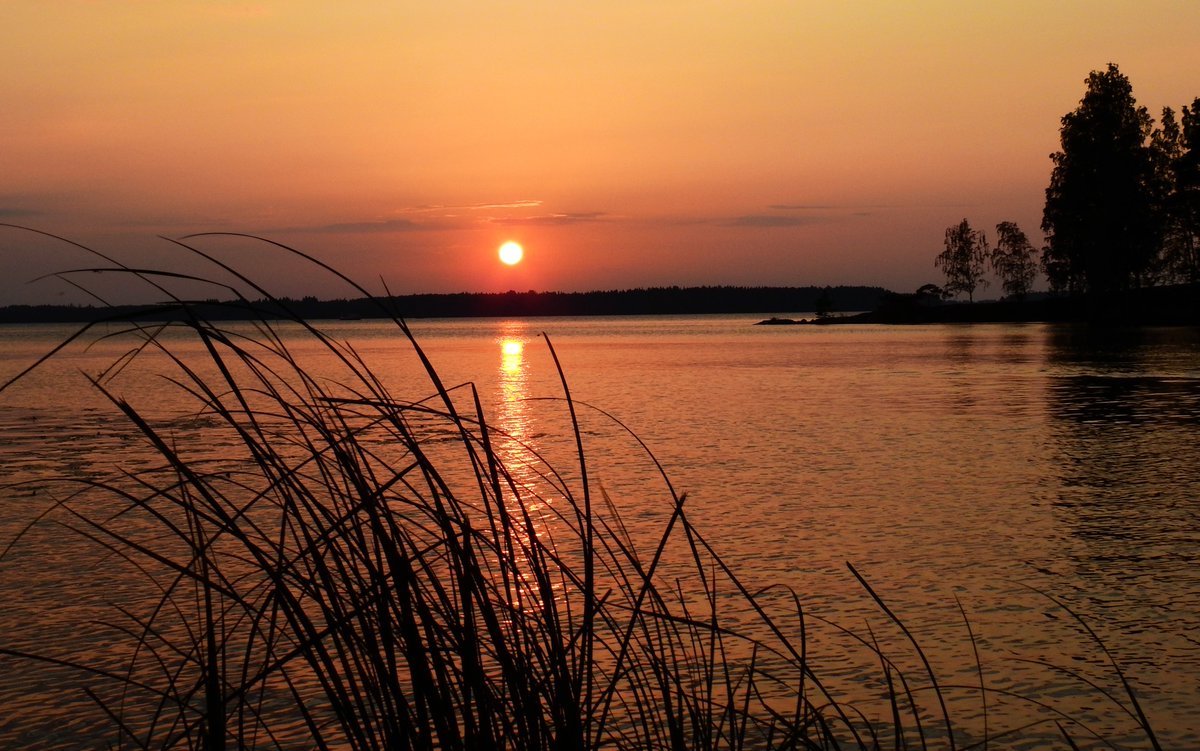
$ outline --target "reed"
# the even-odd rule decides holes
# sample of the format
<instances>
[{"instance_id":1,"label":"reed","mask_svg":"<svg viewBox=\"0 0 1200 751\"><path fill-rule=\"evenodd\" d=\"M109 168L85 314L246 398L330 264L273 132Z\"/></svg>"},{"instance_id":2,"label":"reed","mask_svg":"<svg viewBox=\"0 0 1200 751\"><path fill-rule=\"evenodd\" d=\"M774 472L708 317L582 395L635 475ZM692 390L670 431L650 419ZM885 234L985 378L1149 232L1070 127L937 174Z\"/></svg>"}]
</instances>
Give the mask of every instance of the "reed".
<instances>
[{"instance_id":1,"label":"reed","mask_svg":"<svg viewBox=\"0 0 1200 751\"><path fill-rule=\"evenodd\" d=\"M215 264L260 298L235 297L254 331L204 319L193 301L170 294L168 272L126 268L106 258L101 271L138 277L170 298L171 323L107 320L105 336L133 336L130 355L89 380L159 458L156 466L80 480L41 517L54 516L138 576L156 593L145 608L118 607L109 626L126 641L120 667L0 646L0 655L71 667L109 721L114 748L523 749L669 749L957 747L955 723L942 697L949 691L974 692L985 705L995 690L980 686L941 686L913 638L926 671L907 677L872 639L855 636L877 659L890 710L881 721L844 700L811 668L806 631L810 622L796 593L744 583L691 521L686 500L646 449L663 482L638 504L660 504L665 516L650 545L634 544L610 495L591 482L577 403L562 378L562 404L572 423L576 462L569 473L556 471L530 445L522 448L543 473L535 486L516 478L497 442L515 440L490 423L473 384L445 385L404 320L378 303L424 369L425 383L405 385L424 399L398 397L351 344L330 339L315 322L290 317L340 370L334 379L297 355L276 318L288 303L185 239L177 244ZM110 377L131 360L156 353L164 359L210 432L238 450L219 457L179 438L112 388ZM1058 724L1066 748L1095 734L1051 708L1040 724ZM1158 744L1131 691L1111 701L1131 712L1153 746ZM208 361L201 364L174 349L182 331L202 346ZM888 616L893 613L860 573L852 572ZM88 324L72 338L85 338L99 330ZM272 243L278 249L323 265L296 250Z\"/></svg>"}]
</instances>

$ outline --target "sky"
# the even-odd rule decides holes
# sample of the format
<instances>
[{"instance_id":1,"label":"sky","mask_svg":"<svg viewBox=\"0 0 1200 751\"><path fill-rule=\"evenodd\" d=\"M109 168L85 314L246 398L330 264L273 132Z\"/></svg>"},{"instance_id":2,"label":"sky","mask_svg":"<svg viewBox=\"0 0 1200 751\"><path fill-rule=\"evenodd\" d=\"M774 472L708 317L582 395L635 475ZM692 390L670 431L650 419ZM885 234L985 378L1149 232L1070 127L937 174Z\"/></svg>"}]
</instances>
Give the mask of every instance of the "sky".
<instances>
[{"instance_id":1,"label":"sky","mask_svg":"<svg viewBox=\"0 0 1200 751\"><path fill-rule=\"evenodd\" d=\"M1200 3L1190 0L939 1L608 0L602 2L358 0L342 3L289 0L3 0L0 4L0 221L57 235L129 265L226 278L189 247L232 265L275 295L358 296L337 278L265 241L202 233L246 233L303 251L351 276L372 292L587 290L669 285L877 285L904 292L942 279L933 265L947 227L967 218L977 229L1015 220L1039 247L1041 212L1061 117L1079 103L1088 73L1114 61L1131 80L1136 99L1155 115L1200 97ZM109 264L73 245L25 230L0 228L0 304L77 301L78 288L44 274ZM121 302L162 294L101 274L68 276L106 301ZM526 260L511 269L497 262L496 249L508 239L522 243ZM204 288L204 297L228 297L223 287Z\"/></svg>"}]
</instances>

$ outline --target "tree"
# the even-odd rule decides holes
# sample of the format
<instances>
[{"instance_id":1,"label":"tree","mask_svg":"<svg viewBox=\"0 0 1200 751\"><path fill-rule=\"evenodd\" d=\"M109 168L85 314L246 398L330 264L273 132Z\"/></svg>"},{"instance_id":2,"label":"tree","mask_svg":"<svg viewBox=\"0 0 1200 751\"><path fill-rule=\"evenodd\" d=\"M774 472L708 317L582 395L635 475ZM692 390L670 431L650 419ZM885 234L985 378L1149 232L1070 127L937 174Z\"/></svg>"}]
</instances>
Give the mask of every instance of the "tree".
<instances>
[{"instance_id":1,"label":"tree","mask_svg":"<svg viewBox=\"0 0 1200 751\"><path fill-rule=\"evenodd\" d=\"M1174 189L1178 195L1182 228L1186 236L1184 243L1185 260L1182 265L1186 281L1200 282L1200 97L1196 97L1190 107L1184 106L1182 110L1182 152L1176 165Z\"/></svg>"},{"instance_id":2,"label":"tree","mask_svg":"<svg viewBox=\"0 0 1200 751\"><path fill-rule=\"evenodd\" d=\"M938 303L947 296L942 288L932 283L927 283L918 288L915 292L914 295L918 301L927 304Z\"/></svg>"},{"instance_id":3,"label":"tree","mask_svg":"<svg viewBox=\"0 0 1200 751\"><path fill-rule=\"evenodd\" d=\"M1158 179L1163 195L1162 205L1163 225L1161 268L1165 279L1176 282L1200 282L1200 98L1196 98L1190 108L1185 105L1181 111L1181 123L1176 121L1171 108L1164 108L1160 127L1155 130L1152 139Z\"/></svg>"},{"instance_id":4,"label":"tree","mask_svg":"<svg viewBox=\"0 0 1200 751\"><path fill-rule=\"evenodd\" d=\"M1037 252L1024 233L1015 223L1006 221L996 225L996 244L990 255L991 266L999 278L1006 295L1015 298L1022 298L1031 290L1037 269Z\"/></svg>"},{"instance_id":5,"label":"tree","mask_svg":"<svg viewBox=\"0 0 1200 751\"><path fill-rule=\"evenodd\" d=\"M1172 109L1166 106L1162 112L1160 123L1151 134L1151 156L1154 168L1153 192L1161 222L1161 246L1148 274L1154 281L1172 281L1179 276L1177 256L1181 249L1181 243L1184 239L1176 189L1176 169L1183 151L1182 132Z\"/></svg>"},{"instance_id":6,"label":"tree","mask_svg":"<svg viewBox=\"0 0 1200 751\"><path fill-rule=\"evenodd\" d=\"M1141 285L1159 246L1159 226L1154 197L1154 165L1148 140L1153 122L1145 108L1137 106L1129 80L1111 63L1105 71L1093 71L1086 80L1087 90L1077 109L1063 116L1061 123L1061 150L1051 155L1054 166L1046 195L1042 226L1048 240L1042 264L1053 288L1074 291L1114 291Z\"/></svg>"},{"instance_id":7,"label":"tree","mask_svg":"<svg viewBox=\"0 0 1200 751\"><path fill-rule=\"evenodd\" d=\"M815 302L814 311L818 318L826 318L830 316L834 308L830 287L826 286L818 297Z\"/></svg>"},{"instance_id":8,"label":"tree","mask_svg":"<svg viewBox=\"0 0 1200 751\"><path fill-rule=\"evenodd\" d=\"M936 257L934 265L946 275L945 292L951 295L964 292L968 295L969 300L973 301L973 294L976 288L988 286L984 278L985 264L988 254L987 241L982 231L973 230L965 217L961 223L947 228L945 233L944 250Z\"/></svg>"}]
</instances>

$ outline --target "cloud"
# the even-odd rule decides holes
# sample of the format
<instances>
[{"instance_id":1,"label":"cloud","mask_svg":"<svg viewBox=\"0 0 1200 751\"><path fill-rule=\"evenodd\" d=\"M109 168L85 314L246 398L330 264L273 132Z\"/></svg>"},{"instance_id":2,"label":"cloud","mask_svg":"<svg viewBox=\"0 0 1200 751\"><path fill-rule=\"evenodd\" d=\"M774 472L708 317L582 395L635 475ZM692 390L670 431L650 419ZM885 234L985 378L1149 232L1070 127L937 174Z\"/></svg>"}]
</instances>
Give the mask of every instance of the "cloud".
<instances>
[{"instance_id":1,"label":"cloud","mask_svg":"<svg viewBox=\"0 0 1200 751\"><path fill-rule=\"evenodd\" d=\"M608 215L604 212L572 212L526 217L515 217L493 218L489 222L507 226L526 226L530 225L549 226L560 226L605 221Z\"/></svg>"},{"instance_id":2,"label":"cloud","mask_svg":"<svg viewBox=\"0 0 1200 751\"><path fill-rule=\"evenodd\" d=\"M323 225L282 227L262 230L260 234L281 233L332 234L369 234L432 231L457 228L443 223L427 223L417 222L407 219L391 219L389 220L332 223Z\"/></svg>"},{"instance_id":3,"label":"cloud","mask_svg":"<svg viewBox=\"0 0 1200 751\"><path fill-rule=\"evenodd\" d=\"M725 226L738 227L771 228L778 228L802 226L819 222L820 218L773 215L744 215L722 222Z\"/></svg>"},{"instance_id":4,"label":"cloud","mask_svg":"<svg viewBox=\"0 0 1200 751\"><path fill-rule=\"evenodd\" d=\"M0 194L0 221L11 220L18 220L34 217L51 215L61 210L63 206L69 205L78 197L65 193L34 193L6 192Z\"/></svg>"},{"instance_id":5,"label":"cloud","mask_svg":"<svg viewBox=\"0 0 1200 751\"><path fill-rule=\"evenodd\" d=\"M410 215L434 215L417 218L396 218L381 220L338 222L320 225L278 227L262 230L261 233L349 234L373 234L457 230L481 221L503 223L568 223L545 221L538 222L538 218L526 219L465 218L464 212L532 208L540 207L543 202L538 199L523 199L509 202L493 202L455 205L443 204L425 204L398 209L398 213ZM556 215L554 216L573 217L598 216L598 214Z\"/></svg>"},{"instance_id":6,"label":"cloud","mask_svg":"<svg viewBox=\"0 0 1200 751\"><path fill-rule=\"evenodd\" d=\"M0 220L19 219L37 216L41 215L43 212L36 210L16 208L10 208L0 207Z\"/></svg>"},{"instance_id":7,"label":"cloud","mask_svg":"<svg viewBox=\"0 0 1200 751\"><path fill-rule=\"evenodd\" d=\"M867 205L861 206L844 206L813 204L773 204L766 207L771 210L785 213L770 213L742 215L729 219L719 219L713 222L723 226L757 228L779 228L796 227L855 218L871 216L878 210L885 207Z\"/></svg>"},{"instance_id":8,"label":"cloud","mask_svg":"<svg viewBox=\"0 0 1200 751\"><path fill-rule=\"evenodd\" d=\"M122 217L113 221L113 226L123 229L165 231L172 232L198 230L223 230L238 229L241 225L227 217L213 214L184 214L171 213L149 216Z\"/></svg>"},{"instance_id":9,"label":"cloud","mask_svg":"<svg viewBox=\"0 0 1200 751\"><path fill-rule=\"evenodd\" d=\"M515 208L534 208L539 207L544 203L540 198L507 202L466 204L462 205L422 205L403 210L407 213L440 211L487 210Z\"/></svg>"}]
</instances>

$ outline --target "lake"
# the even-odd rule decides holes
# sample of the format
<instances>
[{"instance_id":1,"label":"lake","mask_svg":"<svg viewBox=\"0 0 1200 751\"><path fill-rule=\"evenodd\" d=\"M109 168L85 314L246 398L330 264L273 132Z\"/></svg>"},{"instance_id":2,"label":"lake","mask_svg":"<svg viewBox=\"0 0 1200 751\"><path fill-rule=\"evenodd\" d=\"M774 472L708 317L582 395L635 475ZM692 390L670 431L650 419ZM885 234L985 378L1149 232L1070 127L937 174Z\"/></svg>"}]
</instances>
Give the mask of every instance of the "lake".
<instances>
[{"instance_id":1,"label":"lake","mask_svg":"<svg viewBox=\"0 0 1200 751\"><path fill-rule=\"evenodd\" d=\"M446 384L476 383L488 419L559 467L574 468L574 445L561 384L546 339L558 355L572 398L601 409L579 408L590 477L610 495L632 528L669 510L670 495L628 428L649 447L677 490L687 493L691 517L743 579L761 585L784 583L798 593L815 625L811 636L814 666L854 700L871 701L866 673L879 668L830 622L903 650L905 640L846 567L852 563L919 640L943 685L973 686L983 671L990 685L1050 703L1118 741L1132 735L1130 720L1081 681L1090 681L1119 696L1123 689L1100 648L1057 599L1095 630L1127 675L1165 747L1200 748L1200 471L1200 331L1187 328L1108 330L1034 324L947 326L758 326L747 316L417 320L411 326ZM153 462L116 411L80 374L99 374L132 347L128 337L72 346L0 396L1 455L6 481L31 483L0 491L0 545L6 545L47 503L48 478ZM80 624L102 619L117 583L93 580L96 552L49 522L36 526L0 562L0 632L8 646L80 650ZM97 714L71 672L2 658L0 747L18 746L52 731L61 748L96 742ZM418 399L432 392L418 361L393 326L372 320L321 324L333 338L348 341L397 394ZM178 441L205 444L204 425L187 422L195 408L163 377L165 357L148 351L105 383L149 414L176 421ZM0 326L0 380L10 378L71 332L69 326ZM977 695L951 689L948 696L968 735L978 736L983 718ZM1043 717L1029 705L988 706L992 731ZM990 746L1033 749L1058 732L1043 725ZM321 352L297 328L282 327L298 354L320 360ZM184 356L203 360L199 346L167 332Z\"/></svg>"}]
</instances>

